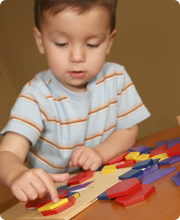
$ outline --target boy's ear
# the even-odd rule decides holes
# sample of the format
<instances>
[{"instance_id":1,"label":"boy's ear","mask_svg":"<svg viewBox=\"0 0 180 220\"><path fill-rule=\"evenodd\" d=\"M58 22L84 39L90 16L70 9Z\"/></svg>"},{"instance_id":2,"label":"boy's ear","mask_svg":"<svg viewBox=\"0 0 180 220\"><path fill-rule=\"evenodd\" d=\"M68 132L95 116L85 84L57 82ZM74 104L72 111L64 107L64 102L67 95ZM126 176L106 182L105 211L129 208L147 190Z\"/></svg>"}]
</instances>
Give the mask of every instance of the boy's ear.
<instances>
[{"instance_id":1,"label":"boy's ear","mask_svg":"<svg viewBox=\"0 0 180 220\"><path fill-rule=\"evenodd\" d=\"M107 50L106 55L109 54L111 48L116 35L117 34L117 30L115 28L110 35L109 42Z\"/></svg>"},{"instance_id":2,"label":"boy's ear","mask_svg":"<svg viewBox=\"0 0 180 220\"><path fill-rule=\"evenodd\" d=\"M34 37L35 37L36 44L40 53L43 54L45 53L43 45L41 33L38 29L39 28L35 27L33 29L34 33Z\"/></svg>"}]
</instances>

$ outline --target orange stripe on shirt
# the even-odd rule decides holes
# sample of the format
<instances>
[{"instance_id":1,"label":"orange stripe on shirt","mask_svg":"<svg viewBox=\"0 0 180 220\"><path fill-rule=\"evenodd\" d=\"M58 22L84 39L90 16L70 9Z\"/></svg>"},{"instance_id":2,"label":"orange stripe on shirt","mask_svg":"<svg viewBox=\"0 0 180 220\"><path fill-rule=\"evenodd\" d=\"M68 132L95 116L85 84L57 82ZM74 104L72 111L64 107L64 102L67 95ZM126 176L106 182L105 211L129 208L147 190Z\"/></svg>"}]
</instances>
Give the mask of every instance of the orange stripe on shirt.
<instances>
[{"instance_id":1,"label":"orange stripe on shirt","mask_svg":"<svg viewBox=\"0 0 180 220\"><path fill-rule=\"evenodd\" d=\"M103 136L103 134L108 131L115 127L117 125L114 125L110 127L103 131L105 132L103 133L98 134L94 135L91 137L85 139L85 141L90 140L97 137L102 136Z\"/></svg>"},{"instance_id":2,"label":"orange stripe on shirt","mask_svg":"<svg viewBox=\"0 0 180 220\"><path fill-rule=\"evenodd\" d=\"M143 103L140 104L131 110L125 113L118 116L116 117L118 118L123 117L129 114L137 109L142 106L143 106Z\"/></svg>"},{"instance_id":3,"label":"orange stripe on shirt","mask_svg":"<svg viewBox=\"0 0 180 220\"><path fill-rule=\"evenodd\" d=\"M132 85L134 84L132 83L129 84L125 87L122 89L123 90L116 95L121 95L122 91L123 92Z\"/></svg>"},{"instance_id":4,"label":"orange stripe on shirt","mask_svg":"<svg viewBox=\"0 0 180 220\"><path fill-rule=\"evenodd\" d=\"M123 75L123 73L114 73L110 75L104 77L104 79L98 81L96 84L97 85L101 83L107 79L108 78L110 78L116 75Z\"/></svg>"},{"instance_id":5,"label":"orange stripe on shirt","mask_svg":"<svg viewBox=\"0 0 180 220\"><path fill-rule=\"evenodd\" d=\"M84 144L85 143L75 145L71 147L62 147L58 145L53 142L48 140L45 138L41 136L40 139L41 139L46 142L60 149L65 150L70 150L75 148L79 146L83 146Z\"/></svg>"},{"instance_id":6,"label":"orange stripe on shirt","mask_svg":"<svg viewBox=\"0 0 180 220\"><path fill-rule=\"evenodd\" d=\"M89 111L89 115L102 110L108 107L113 104L117 103L117 100L116 100L114 101L113 101L106 105L102 107L97 109L90 112Z\"/></svg>"},{"instance_id":7,"label":"orange stripe on shirt","mask_svg":"<svg viewBox=\"0 0 180 220\"><path fill-rule=\"evenodd\" d=\"M57 169L66 169L70 166L61 167L63 166L56 166L50 163L45 159L39 155L34 151L31 149L30 150L31 154L32 153L41 160L46 163L50 166Z\"/></svg>"},{"instance_id":8,"label":"orange stripe on shirt","mask_svg":"<svg viewBox=\"0 0 180 220\"><path fill-rule=\"evenodd\" d=\"M28 121L24 119L14 116L10 117L10 120L13 119L19 120L24 122L30 125L36 129L41 133L42 130L31 122Z\"/></svg>"}]
</instances>

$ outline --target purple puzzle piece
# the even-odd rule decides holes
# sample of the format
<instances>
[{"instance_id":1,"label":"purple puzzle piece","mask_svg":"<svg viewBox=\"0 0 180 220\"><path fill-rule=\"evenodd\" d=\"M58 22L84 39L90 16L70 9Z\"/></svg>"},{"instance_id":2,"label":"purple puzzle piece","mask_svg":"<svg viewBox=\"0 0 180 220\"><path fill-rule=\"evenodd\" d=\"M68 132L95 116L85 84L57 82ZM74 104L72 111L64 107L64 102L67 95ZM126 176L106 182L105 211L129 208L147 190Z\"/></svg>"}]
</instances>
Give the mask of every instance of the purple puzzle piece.
<instances>
[{"instance_id":1,"label":"purple puzzle piece","mask_svg":"<svg viewBox=\"0 0 180 220\"><path fill-rule=\"evenodd\" d=\"M159 148L160 147L164 145L168 145L169 144L169 140L164 140L162 141L156 142L156 144Z\"/></svg>"},{"instance_id":2,"label":"purple puzzle piece","mask_svg":"<svg viewBox=\"0 0 180 220\"><path fill-rule=\"evenodd\" d=\"M161 169L154 172L144 177L142 183L149 184L163 177L176 170L176 167L170 167L172 168Z\"/></svg>"},{"instance_id":3,"label":"purple puzzle piece","mask_svg":"<svg viewBox=\"0 0 180 220\"><path fill-rule=\"evenodd\" d=\"M155 164L151 166L143 171L143 174L142 174L136 178L139 180L142 179L146 176L154 172L159 169L158 164Z\"/></svg>"},{"instance_id":4,"label":"purple puzzle piece","mask_svg":"<svg viewBox=\"0 0 180 220\"><path fill-rule=\"evenodd\" d=\"M147 146L143 145L139 145L141 146L137 146L129 149L130 152L137 151L141 153L147 149Z\"/></svg>"},{"instance_id":5,"label":"purple puzzle piece","mask_svg":"<svg viewBox=\"0 0 180 220\"><path fill-rule=\"evenodd\" d=\"M166 159L159 162L157 163L161 166L166 165L170 165L175 163L179 161L180 161L180 155L175 155L177 156L173 156L171 157Z\"/></svg>"},{"instance_id":6,"label":"purple puzzle piece","mask_svg":"<svg viewBox=\"0 0 180 220\"><path fill-rule=\"evenodd\" d=\"M85 183L74 187L68 188L69 193L70 192L84 188L93 182L95 181L90 181L92 182Z\"/></svg>"},{"instance_id":7,"label":"purple puzzle piece","mask_svg":"<svg viewBox=\"0 0 180 220\"><path fill-rule=\"evenodd\" d=\"M172 181L178 186L180 185L180 175L178 173L176 174L175 175L171 177Z\"/></svg>"},{"instance_id":8,"label":"purple puzzle piece","mask_svg":"<svg viewBox=\"0 0 180 220\"><path fill-rule=\"evenodd\" d=\"M168 148L169 148L179 143L180 143L180 137L176 138L170 139L168 146Z\"/></svg>"}]
</instances>

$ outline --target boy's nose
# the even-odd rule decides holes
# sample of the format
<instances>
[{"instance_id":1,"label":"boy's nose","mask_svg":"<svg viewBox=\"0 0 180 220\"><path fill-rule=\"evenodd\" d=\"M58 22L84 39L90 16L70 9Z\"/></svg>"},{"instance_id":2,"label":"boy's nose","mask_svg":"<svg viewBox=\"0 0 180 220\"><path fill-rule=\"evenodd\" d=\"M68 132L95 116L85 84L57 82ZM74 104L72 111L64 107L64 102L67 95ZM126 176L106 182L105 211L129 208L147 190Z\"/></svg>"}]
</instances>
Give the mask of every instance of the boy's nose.
<instances>
[{"instance_id":1,"label":"boy's nose","mask_svg":"<svg viewBox=\"0 0 180 220\"><path fill-rule=\"evenodd\" d=\"M71 53L71 59L70 57L71 61L72 62L85 62L85 52L83 48L84 47L76 46L72 48Z\"/></svg>"}]
</instances>

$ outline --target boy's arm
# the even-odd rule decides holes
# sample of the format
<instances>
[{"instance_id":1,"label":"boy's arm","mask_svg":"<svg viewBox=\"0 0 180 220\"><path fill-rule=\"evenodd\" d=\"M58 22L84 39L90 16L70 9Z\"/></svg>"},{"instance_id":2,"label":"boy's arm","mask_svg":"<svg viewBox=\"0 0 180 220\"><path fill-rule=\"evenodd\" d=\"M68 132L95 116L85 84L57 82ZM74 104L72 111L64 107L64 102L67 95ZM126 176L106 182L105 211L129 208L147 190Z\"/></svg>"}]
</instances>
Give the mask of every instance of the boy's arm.
<instances>
[{"instance_id":1,"label":"boy's arm","mask_svg":"<svg viewBox=\"0 0 180 220\"><path fill-rule=\"evenodd\" d=\"M103 164L114 157L121 153L125 152L135 144L136 139L138 132L138 124L127 129L119 130L114 131L106 140L93 148L92 148L85 146L80 147L73 152L69 165L75 167L80 166L84 169L86 170L90 169L94 171L96 170Z\"/></svg>"},{"instance_id":2,"label":"boy's arm","mask_svg":"<svg viewBox=\"0 0 180 220\"><path fill-rule=\"evenodd\" d=\"M117 130L112 133L106 140L98 145L94 148L102 157L103 159L103 163L104 163L121 153L125 152L135 144L138 132L138 124L127 129Z\"/></svg>"},{"instance_id":3,"label":"boy's arm","mask_svg":"<svg viewBox=\"0 0 180 220\"><path fill-rule=\"evenodd\" d=\"M54 182L59 182L66 181L70 175L66 174L53 174L47 173L43 170L39 168L29 169L23 165L30 147L30 143L28 139L21 135L12 132L8 132L3 139L0 146L0 183L11 189L12 193L22 202L26 202L28 200L33 200L37 198L41 198L45 195L47 188L49 192L53 201L55 202L59 201L57 191Z\"/></svg>"}]
</instances>

